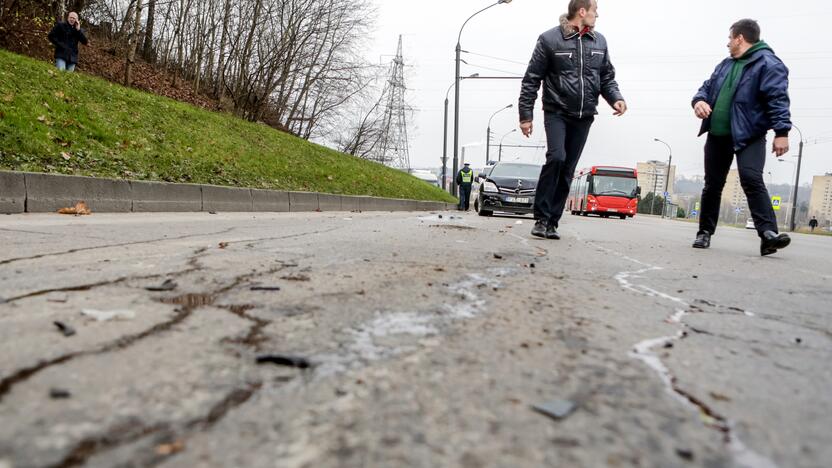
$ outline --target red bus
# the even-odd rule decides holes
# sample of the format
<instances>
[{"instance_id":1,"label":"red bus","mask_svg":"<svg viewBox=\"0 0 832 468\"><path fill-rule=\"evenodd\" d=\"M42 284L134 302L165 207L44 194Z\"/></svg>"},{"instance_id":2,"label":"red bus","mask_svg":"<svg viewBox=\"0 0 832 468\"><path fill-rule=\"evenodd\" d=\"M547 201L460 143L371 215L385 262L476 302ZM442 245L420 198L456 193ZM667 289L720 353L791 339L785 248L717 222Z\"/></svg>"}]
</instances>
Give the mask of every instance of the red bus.
<instances>
[{"instance_id":1,"label":"red bus","mask_svg":"<svg viewBox=\"0 0 832 468\"><path fill-rule=\"evenodd\" d=\"M603 166L595 166L575 173L566 207L574 215L583 215L596 214L605 218L616 216L622 219L634 217L638 209L638 197L641 191L638 185L637 170L630 168Z\"/></svg>"}]
</instances>

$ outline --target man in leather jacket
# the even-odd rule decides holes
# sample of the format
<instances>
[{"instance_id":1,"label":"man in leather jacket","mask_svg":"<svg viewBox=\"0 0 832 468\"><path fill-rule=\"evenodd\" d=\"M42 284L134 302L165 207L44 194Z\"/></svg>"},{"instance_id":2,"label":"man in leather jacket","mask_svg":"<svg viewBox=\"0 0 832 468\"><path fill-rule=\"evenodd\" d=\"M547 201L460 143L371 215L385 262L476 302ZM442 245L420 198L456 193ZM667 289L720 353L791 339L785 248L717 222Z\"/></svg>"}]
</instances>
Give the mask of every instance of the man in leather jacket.
<instances>
[{"instance_id":1,"label":"man in leather jacket","mask_svg":"<svg viewBox=\"0 0 832 468\"><path fill-rule=\"evenodd\" d=\"M524 135L530 137L533 129L533 110L539 88L543 85L544 124L547 137L546 162L542 168L535 198L534 214L537 221L531 235L553 239L560 239L557 229L568 195L572 179L597 111L600 95L614 108L614 115L623 115L627 110L627 106L615 80L615 70L610 60L605 38L594 29L598 13L597 0L570 0L568 14L561 17L559 26L544 33L540 36L523 80L519 102L520 126Z\"/></svg>"},{"instance_id":2,"label":"man in leather jacket","mask_svg":"<svg viewBox=\"0 0 832 468\"><path fill-rule=\"evenodd\" d=\"M55 46L55 64L58 69L64 71L73 72L78 62L78 46L79 42L85 45L88 44L87 37L82 29L77 12L70 12L67 17L67 21L57 23L53 28L48 35L48 39Z\"/></svg>"},{"instance_id":3,"label":"man in leather jacket","mask_svg":"<svg viewBox=\"0 0 832 468\"><path fill-rule=\"evenodd\" d=\"M788 69L765 42L760 40L760 28L755 20L746 19L736 22L730 29L728 48L731 56L719 64L710 79L706 81L691 101L695 115L703 121L699 135L708 133L704 151L705 175L699 230L693 248L708 249L717 224L723 188L735 154L741 184L746 195L755 226L761 239L761 255L766 256L788 246L791 241L788 235L778 233L777 221L763 177L766 157L766 133L772 129L775 134L772 150L776 157L784 156L789 150L788 134L792 126L790 118L790 101L788 93Z\"/></svg>"}]
</instances>

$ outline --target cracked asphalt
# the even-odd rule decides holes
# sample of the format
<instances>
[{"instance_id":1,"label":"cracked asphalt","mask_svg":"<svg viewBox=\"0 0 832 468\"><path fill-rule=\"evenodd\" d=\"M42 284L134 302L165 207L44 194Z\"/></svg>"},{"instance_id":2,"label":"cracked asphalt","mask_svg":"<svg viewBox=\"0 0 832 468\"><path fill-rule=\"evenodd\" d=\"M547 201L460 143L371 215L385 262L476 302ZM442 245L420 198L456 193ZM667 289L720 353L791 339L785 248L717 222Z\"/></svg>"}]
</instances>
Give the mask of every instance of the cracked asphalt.
<instances>
[{"instance_id":1,"label":"cracked asphalt","mask_svg":"<svg viewBox=\"0 0 832 468\"><path fill-rule=\"evenodd\" d=\"M624 221L566 216L560 242L530 238L531 219L436 213L195 214L97 214L87 217L18 214L0 219L0 467L313 467L406 466L515 467L524 466L629 467L827 467L832 459L832 244L828 238L796 235L792 246L772 257L760 258L755 232L721 228L708 251L691 250L694 225L646 218ZM531 406L549 402L572 403L575 411L557 420L533 410ZM81 311L130 311L126 318L95 322ZM266 354L300 366L256 362ZM147 291L167 280L177 283L171 291ZM76 332L65 337L55 321Z\"/></svg>"}]
</instances>

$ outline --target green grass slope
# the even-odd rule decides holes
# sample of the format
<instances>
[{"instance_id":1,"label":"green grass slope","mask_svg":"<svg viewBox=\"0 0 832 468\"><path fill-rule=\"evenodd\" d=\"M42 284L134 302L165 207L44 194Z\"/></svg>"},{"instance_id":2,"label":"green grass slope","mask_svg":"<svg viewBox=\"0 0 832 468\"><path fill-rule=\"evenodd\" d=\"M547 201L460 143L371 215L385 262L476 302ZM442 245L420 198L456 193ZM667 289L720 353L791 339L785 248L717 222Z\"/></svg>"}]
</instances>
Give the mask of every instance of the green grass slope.
<instances>
[{"instance_id":1,"label":"green grass slope","mask_svg":"<svg viewBox=\"0 0 832 468\"><path fill-rule=\"evenodd\" d=\"M353 195L363 195L424 200L453 201L446 193L400 171L337 152L261 125L248 122L226 114L210 112L165 98L127 88L82 74L60 73L49 64L0 50L0 169L160 181L210 184L284 190L314 191Z\"/></svg>"}]
</instances>

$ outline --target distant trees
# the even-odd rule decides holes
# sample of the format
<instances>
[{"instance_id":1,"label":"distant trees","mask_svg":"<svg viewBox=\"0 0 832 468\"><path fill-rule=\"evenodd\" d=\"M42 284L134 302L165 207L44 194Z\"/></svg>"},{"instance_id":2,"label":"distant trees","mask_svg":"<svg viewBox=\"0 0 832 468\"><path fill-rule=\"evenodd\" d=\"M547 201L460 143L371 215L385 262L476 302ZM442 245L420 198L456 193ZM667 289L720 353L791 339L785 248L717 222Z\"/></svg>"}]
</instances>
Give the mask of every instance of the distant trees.
<instances>
[{"instance_id":1,"label":"distant trees","mask_svg":"<svg viewBox=\"0 0 832 468\"><path fill-rule=\"evenodd\" d=\"M639 200L638 207L638 214L646 214L661 215L665 208L665 199L663 196L649 192L644 198Z\"/></svg>"},{"instance_id":2,"label":"distant trees","mask_svg":"<svg viewBox=\"0 0 832 468\"><path fill-rule=\"evenodd\" d=\"M353 102L373 80L375 67L367 63L362 53L376 14L369 0L0 0L0 15L10 11L11 5L26 1L55 16L76 9L85 22L102 26L125 59L124 83L132 84L135 59L140 56L160 69L167 70L173 86L187 80L196 90L219 99L223 107L248 120L265 122L292 132L304 138L326 134L346 115L351 114Z\"/></svg>"}]
</instances>

